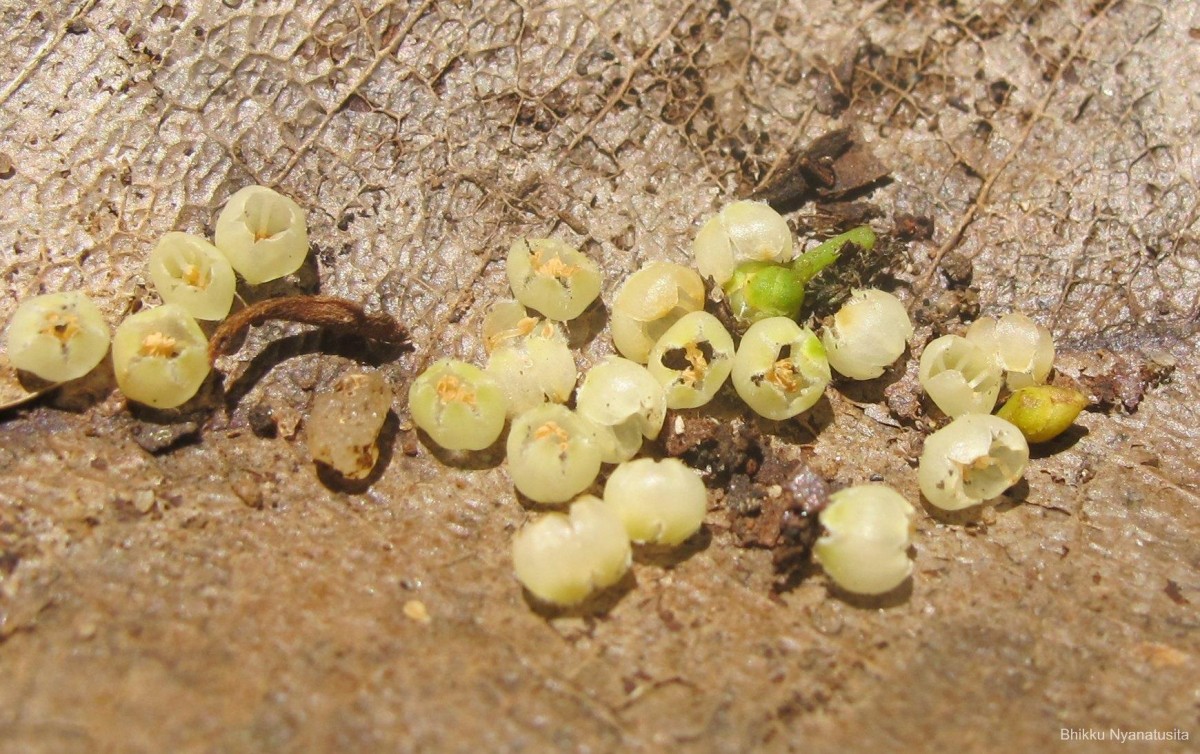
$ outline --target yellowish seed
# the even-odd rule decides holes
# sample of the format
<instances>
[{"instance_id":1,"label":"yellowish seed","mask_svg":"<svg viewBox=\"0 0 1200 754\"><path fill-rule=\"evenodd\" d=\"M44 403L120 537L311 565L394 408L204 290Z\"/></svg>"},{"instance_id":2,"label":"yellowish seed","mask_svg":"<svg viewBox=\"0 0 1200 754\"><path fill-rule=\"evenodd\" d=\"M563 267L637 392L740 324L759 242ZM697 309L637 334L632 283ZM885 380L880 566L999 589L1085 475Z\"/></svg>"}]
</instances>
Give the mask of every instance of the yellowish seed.
<instances>
[{"instance_id":1,"label":"yellowish seed","mask_svg":"<svg viewBox=\"0 0 1200 754\"><path fill-rule=\"evenodd\" d=\"M359 480L369 478L379 459L378 437L391 407L393 396L391 388L377 370L349 372L338 379L331 390L315 394L307 426L307 444L314 460L335 471L347 480Z\"/></svg>"},{"instance_id":2,"label":"yellowish seed","mask_svg":"<svg viewBox=\"0 0 1200 754\"><path fill-rule=\"evenodd\" d=\"M418 600L410 600L405 602L402 609L406 617L418 623L425 624L429 624L432 619L424 603Z\"/></svg>"}]
</instances>

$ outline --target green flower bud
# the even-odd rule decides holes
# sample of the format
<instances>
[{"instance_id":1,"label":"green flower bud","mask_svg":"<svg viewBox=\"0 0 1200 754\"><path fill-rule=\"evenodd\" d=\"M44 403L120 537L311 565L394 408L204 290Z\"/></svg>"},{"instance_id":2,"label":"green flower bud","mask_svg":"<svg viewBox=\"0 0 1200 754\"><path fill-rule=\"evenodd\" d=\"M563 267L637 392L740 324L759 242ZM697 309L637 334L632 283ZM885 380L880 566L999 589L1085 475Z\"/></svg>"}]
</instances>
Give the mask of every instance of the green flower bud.
<instances>
[{"instance_id":1,"label":"green flower bud","mask_svg":"<svg viewBox=\"0 0 1200 754\"><path fill-rule=\"evenodd\" d=\"M733 269L732 276L722 283L733 314L742 324L750 324L767 318L780 316L794 319L798 316L805 297L805 286L826 267L836 262L847 243L853 243L869 250L875 245L875 233L868 227L862 226L827 240L788 263L766 260L754 260L742 261Z\"/></svg>"},{"instance_id":2,"label":"green flower bud","mask_svg":"<svg viewBox=\"0 0 1200 754\"><path fill-rule=\"evenodd\" d=\"M730 307L735 317L743 323L751 323L773 317L796 318L804 301L806 280L791 268L765 262L746 262L738 267L726 288Z\"/></svg>"},{"instance_id":3,"label":"green flower bud","mask_svg":"<svg viewBox=\"0 0 1200 754\"><path fill-rule=\"evenodd\" d=\"M1013 393L996 415L1016 426L1030 443L1042 443L1053 439L1069 428L1088 403L1088 398L1078 391L1070 388L1048 385L1039 385L1022 388Z\"/></svg>"}]
</instances>

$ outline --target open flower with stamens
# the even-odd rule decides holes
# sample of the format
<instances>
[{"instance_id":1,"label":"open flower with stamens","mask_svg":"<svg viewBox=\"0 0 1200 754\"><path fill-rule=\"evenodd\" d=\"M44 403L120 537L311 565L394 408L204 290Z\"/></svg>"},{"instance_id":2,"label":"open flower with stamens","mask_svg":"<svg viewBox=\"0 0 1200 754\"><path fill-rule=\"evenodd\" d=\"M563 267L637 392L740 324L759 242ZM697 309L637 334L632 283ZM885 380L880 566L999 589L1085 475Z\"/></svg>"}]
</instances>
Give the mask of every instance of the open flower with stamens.
<instances>
[{"instance_id":1,"label":"open flower with stamens","mask_svg":"<svg viewBox=\"0 0 1200 754\"><path fill-rule=\"evenodd\" d=\"M566 321L579 316L599 295L601 278L597 264L576 249L557 239L519 239L511 246L507 259L506 270L511 289L518 301L553 320Z\"/></svg>"},{"instance_id":2,"label":"open flower with stamens","mask_svg":"<svg viewBox=\"0 0 1200 754\"><path fill-rule=\"evenodd\" d=\"M182 232L171 232L164 235L151 252L149 260L150 277L164 302L177 304L198 320L219 320L228 315L234 297L236 281L233 269L228 260L216 247L202 238Z\"/></svg>"},{"instance_id":3,"label":"open flower with stamens","mask_svg":"<svg viewBox=\"0 0 1200 754\"><path fill-rule=\"evenodd\" d=\"M1029 458L1028 443L1018 428L1001 418L984 414L970 414L958 418L926 438L918 469L918 480L923 495L935 506L948 510L958 510L982 503L997 497L1022 477Z\"/></svg>"},{"instance_id":4,"label":"open flower with stamens","mask_svg":"<svg viewBox=\"0 0 1200 754\"><path fill-rule=\"evenodd\" d=\"M165 304L160 307L143 310L125 319L117 328L113 340L113 363L118 386L128 399L159 408L173 408L183 404L195 395L210 371L207 349L208 340L193 318L179 305Z\"/></svg>"},{"instance_id":5,"label":"open flower with stamens","mask_svg":"<svg viewBox=\"0 0 1200 754\"><path fill-rule=\"evenodd\" d=\"M510 475L516 488L527 497L538 503L559 503L570 499L588 487L598 475L601 462L601 448L594 425L566 407L556 404L543 404L518 415L512 422L506 446Z\"/></svg>"},{"instance_id":6,"label":"open flower with stamens","mask_svg":"<svg viewBox=\"0 0 1200 754\"><path fill-rule=\"evenodd\" d=\"M523 306L514 301L499 303L489 314L484 324L485 344L490 352L486 371L496 382L505 396L510 417L545 402L566 403L575 387L578 371L566 335L559 323L527 315Z\"/></svg>"},{"instance_id":7,"label":"open flower with stamens","mask_svg":"<svg viewBox=\"0 0 1200 754\"><path fill-rule=\"evenodd\" d=\"M78 292L43 294L24 300L17 308L7 330L6 343L8 358L13 366L46 380L61 382L82 377L93 369L107 353L110 339L108 328L99 310L85 294Z\"/></svg>"},{"instance_id":8,"label":"open flower with stamens","mask_svg":"<svg viewBox=\"0 0 1200 754\"><path fill-rule=\"evenodd\" d=\"M485 349L489 354L505 344L530 334L543 320L535 316L531 316L522 304L514 299L502 299L492 304L485 315L482 326Z\"/></svg>"},{"instance_id":9,"label":"open flower with stamens","mask_svg":"<svg viewBox=\"0 0 1200 754\"><path fill-rule=\"evenodd\" d=\"M481 450L495 442L503 428L506 411L506 401L500 388L490 376L476 366L461 361L447 359L437 361L413 381L409 391L409 408L414 422L440 446L453 450Z\"/></svg>"},{"instance_id":10,"label":"open flower with stamens","mask_svg":"<svg viewBox=\"0 0 1200 754\"><path fill-rule=\"evenodd\" d=\"M774 317L756 322L744 334L733 362L732 373L733 384L739 395L754 411L767 418L777 420L787 419L809 409L819 400L831 378L830 368L821 342L810 330L785 317Z\"/></svg>"},{"instance_id":11,"label":"open flower with stamens","mask_svg":"<svg viewBox=\"0 0 1200 754\"><path fill-rule=\"evenodd\" d=\"M647 368L665 389L668 408L692 408L706 404L711 400L730 374L735 349L732 337L717 318L705 311L696 311L684 316L664 333L650 352Z\"/></svg>"},{"instance_id":12,"label":"open flower with stamens","mask_svg":"<svg viewBox=\"0 0 1200 754\"><path fill-rule=\"evenodd\" d=\"M232 266L248 283L257 284L276 279L292 273L301 267L309 251L306 222L303 211L296 202L265 186L247 186L229 197L215 224L214 244L226 257Z\"/></svg>"}]
</instances>

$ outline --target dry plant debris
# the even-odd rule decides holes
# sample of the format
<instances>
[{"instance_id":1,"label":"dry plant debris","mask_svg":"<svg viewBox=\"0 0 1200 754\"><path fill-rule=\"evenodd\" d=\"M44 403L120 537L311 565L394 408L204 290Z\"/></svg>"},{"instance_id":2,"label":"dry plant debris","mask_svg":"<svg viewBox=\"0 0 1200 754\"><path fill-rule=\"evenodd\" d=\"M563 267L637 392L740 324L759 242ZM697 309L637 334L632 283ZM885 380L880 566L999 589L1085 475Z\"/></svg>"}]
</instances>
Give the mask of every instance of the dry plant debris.
<instances>
[{"instance_id":1,"label":"dry plant debris","mask_svg":"<svg viewBox=\"0 0 1200 754\"><path fill-rule=\"evenodd\" d=\"M249 305L226 318L213 334L209 343L209 360L214 363L220 357L236 351L249 328L276 320L312 325L346 334L350 334L392 345L408 344L408 331L390 316L382 313L367 314L360 304L333 296L311 295L269 299Z\"/></svg>"}]
</instances>

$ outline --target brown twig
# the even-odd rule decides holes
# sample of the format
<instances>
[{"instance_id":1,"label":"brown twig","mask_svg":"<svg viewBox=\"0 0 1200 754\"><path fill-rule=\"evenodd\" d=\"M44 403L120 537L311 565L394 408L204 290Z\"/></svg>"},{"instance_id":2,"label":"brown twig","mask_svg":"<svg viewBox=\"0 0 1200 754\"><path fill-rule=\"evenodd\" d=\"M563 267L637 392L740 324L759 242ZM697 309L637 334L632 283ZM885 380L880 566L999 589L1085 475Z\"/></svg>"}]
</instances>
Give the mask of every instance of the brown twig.
<instances>
[{"instance_id":1,"label":"brown twig","mask_svg":"<svg viewBox=\"0 0 1200 754\"><path fill-rule=\"evenodd\" d=\"M212 363L219 357L236 351L248 328L273 320L295 322L348 333L385 343L398 345L408 342L408 331L387 314L367 314L360 305L337 297L313 295L274 298L252 304L227 318L215 331L209 342L209 358Z\"/></svg>"}]
</instances>

